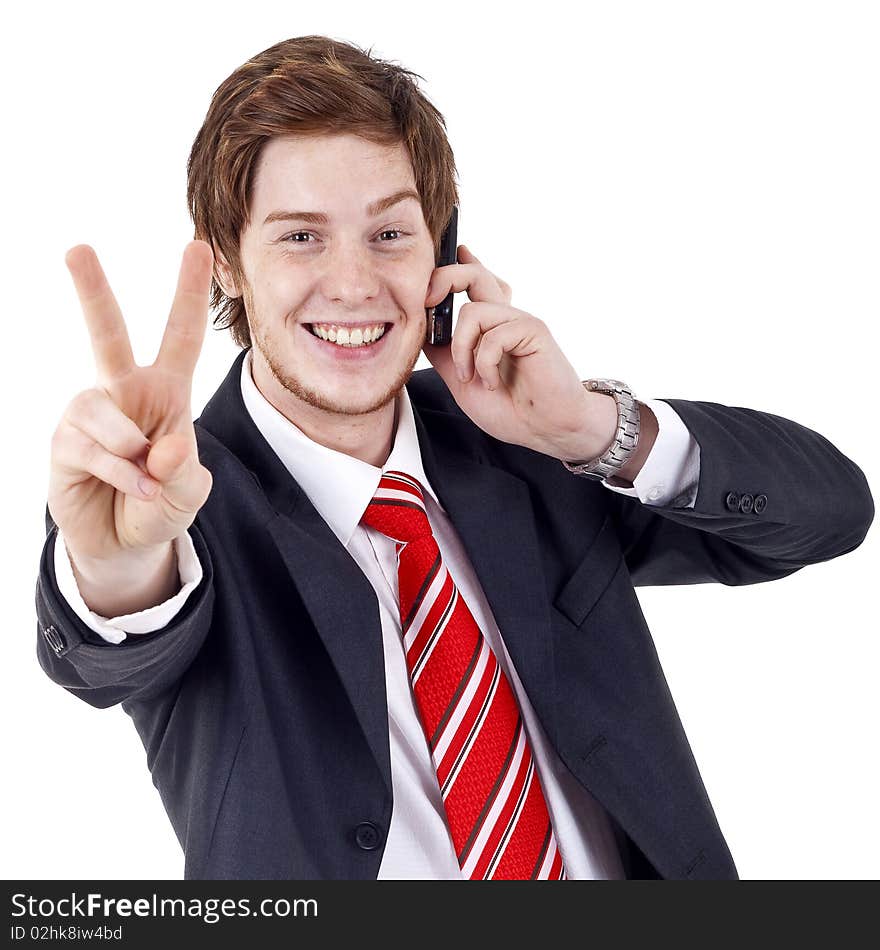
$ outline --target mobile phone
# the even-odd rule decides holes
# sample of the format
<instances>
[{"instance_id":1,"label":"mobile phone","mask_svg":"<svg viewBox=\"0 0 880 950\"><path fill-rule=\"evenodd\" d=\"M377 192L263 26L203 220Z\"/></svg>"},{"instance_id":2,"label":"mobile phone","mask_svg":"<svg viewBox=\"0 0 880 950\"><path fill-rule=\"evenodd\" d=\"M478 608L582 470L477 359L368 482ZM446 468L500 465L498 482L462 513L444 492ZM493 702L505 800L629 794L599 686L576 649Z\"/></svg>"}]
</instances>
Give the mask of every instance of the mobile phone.
<instances>
[{"instance_id":1,"label":"mobile phone","mask_svg":"<svg viewBox=\"0 0 880 950\"><path fill-rule=\"evenodd\" d=\"M435 345L449 345L452 338L452 321L454 292L450 292L442 302L433 308L426 308L427 323L426 342ZM443 266L457 263L457 239L458 207L454 205L452 211L450 219L441 237L439 253L436 266Z\"/></svg>"}]
</instances>

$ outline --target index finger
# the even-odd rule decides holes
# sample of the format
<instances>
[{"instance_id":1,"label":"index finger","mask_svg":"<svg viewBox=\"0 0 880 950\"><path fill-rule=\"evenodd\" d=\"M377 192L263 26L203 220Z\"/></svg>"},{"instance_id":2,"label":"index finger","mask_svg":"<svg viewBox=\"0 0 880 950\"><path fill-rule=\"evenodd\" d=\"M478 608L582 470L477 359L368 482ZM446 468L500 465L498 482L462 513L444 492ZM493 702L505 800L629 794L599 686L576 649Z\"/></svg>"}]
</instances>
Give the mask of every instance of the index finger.
<instances>
[{"instance_id":1,"label":"index finger","mask_svg":"<svg viewBox=\"0 0 880 950\"><path fill-rule=\"evenodd\" d=\"M203 343L206 327L213 267L213 254L210 244L201 240L194 240L188 244L184 250L175 296L158 355L154 364L178 375L192 377Z\"/></svg>"},{"instance_id":2,"label":"index finger","mask_svg":"<svg viewBox=\"0 0 880 950\"><path fill-rule=\"evenodd\" d=\"M428 307L437 305L450 293L466 291L471 302L506 303L505 292L498 279L471 255L471 260L454 264L438 266L432 273L424 305Z\"/></svg>"},{"instance_id":3,"label":"index finger","mask_svg":"<svg viewBox=\"0 0 880 950\"><path fill-rule=\"evenodd\" d=\"M110 379L123 375L134 366L134 359L124 318L95 252L89 245L77 245L65 254L65 262L71 274L82 307L91 341L99 377Z\"/></svg>"}]
</instances>

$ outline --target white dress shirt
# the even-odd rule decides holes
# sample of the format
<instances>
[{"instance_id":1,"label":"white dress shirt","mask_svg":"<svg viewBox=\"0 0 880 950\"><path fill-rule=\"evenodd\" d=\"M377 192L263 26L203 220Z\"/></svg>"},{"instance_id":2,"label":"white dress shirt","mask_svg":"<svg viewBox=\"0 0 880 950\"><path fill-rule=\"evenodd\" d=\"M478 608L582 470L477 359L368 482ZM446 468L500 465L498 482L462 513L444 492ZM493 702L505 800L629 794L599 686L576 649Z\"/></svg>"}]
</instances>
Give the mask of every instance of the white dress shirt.
<instances>
[{"instance_id":1,"label":"white dress shirt","mask_svg":"<svg viewBox=\"0 0 880 950\"><path fill-rule=\"evenodd\" d=\"M411 402L405 387L399 398L397 429L391 453L382 469L313 441L268 402L252 380L250 351L242 364L241 386L244 403L258 429L370 581L378 598L383 640L394 808L378 879L461 879L435 771L415 703L401 639L395 542L359 522L385 470L401 470L418 479L424 489L426 512L443 560L510 682L521 711L568 879L619 879L625 875L607 813L571 774L550 744L522 686L463 545L424 473ZM699 476L699 446L676 412L666 402L646 401L659 420L657 439L631 489L603 483L607 488L657 505L694 506ZM119 644L130 634L141 634L162 628L175 616L202 578L202 569L188 531L175 541L181 585L180 592L160 605L129 615L107 618L92 612L81 598L59 529L55 547L55 568L59 589L81 621L110 643Z\"/></svg>"}]
</instances>

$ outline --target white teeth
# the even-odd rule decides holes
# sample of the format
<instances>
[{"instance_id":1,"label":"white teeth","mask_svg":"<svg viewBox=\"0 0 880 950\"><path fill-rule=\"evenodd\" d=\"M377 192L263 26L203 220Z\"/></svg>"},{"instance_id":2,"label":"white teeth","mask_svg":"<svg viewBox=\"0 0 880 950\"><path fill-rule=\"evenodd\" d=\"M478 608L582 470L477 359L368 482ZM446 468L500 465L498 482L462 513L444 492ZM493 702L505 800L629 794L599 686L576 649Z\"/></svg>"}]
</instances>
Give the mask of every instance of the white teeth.
<instances>
[{"instance_id":1,"label":"white teeth","mask_svg":"<svg viewBox=\"0 0 880 950\"><path fill-rule=\"evenodd\" d=\"M364 328L355 328L350 331L347 327L325 326L311 325L311 331L321 338L339 345L350 347L358 347L367 345L379 339L385 333L385 325L380 325Z\"/></svg>"}]
</instances>

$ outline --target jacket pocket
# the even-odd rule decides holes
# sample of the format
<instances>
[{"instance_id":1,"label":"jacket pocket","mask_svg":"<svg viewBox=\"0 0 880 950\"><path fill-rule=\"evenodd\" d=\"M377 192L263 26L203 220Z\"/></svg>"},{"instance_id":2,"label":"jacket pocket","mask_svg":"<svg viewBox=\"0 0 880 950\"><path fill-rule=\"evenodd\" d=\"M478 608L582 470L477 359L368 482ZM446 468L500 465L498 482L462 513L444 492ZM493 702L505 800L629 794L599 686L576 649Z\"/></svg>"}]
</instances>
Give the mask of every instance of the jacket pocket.
<instances>
[{"instance_id":1,"label":"jacket pocket","mask_svg":"<svg viewBox=\"0 0 880 950\"><path fill-rule=\"evenodd\" d=\"M562 587L552 603L576 626L580 626L586 619L623 564L622 550L609 512L582 560Z\"/></svg>"}]
</instances>

